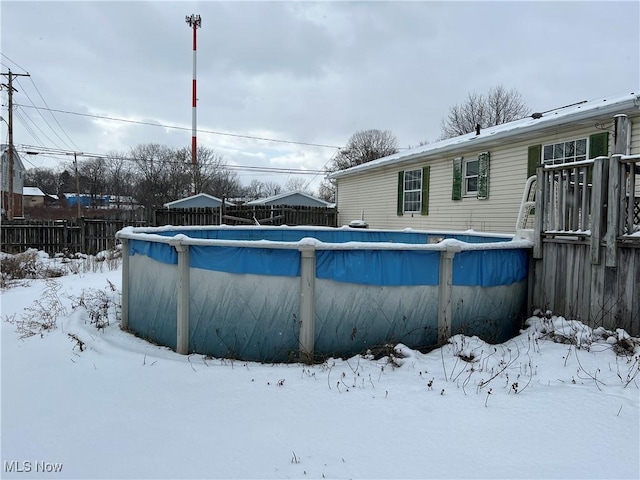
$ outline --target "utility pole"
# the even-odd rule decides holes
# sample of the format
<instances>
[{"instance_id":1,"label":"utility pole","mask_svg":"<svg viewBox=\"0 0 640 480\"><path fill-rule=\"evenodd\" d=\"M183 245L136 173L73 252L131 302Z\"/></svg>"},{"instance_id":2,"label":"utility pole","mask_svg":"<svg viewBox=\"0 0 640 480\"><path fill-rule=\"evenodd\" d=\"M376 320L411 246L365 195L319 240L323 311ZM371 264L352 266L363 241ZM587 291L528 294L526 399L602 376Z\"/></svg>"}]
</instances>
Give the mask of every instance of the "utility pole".
<instances>
[{"instance_id":1,"label":"utility pole","mask_svg":"<svg viewBox=\"0 0 640 480\"><path fill-rule=\"evenodd\" d=\"M73 152L74 160L75 179L76 185L76 194L77 214L77 218L80 219L82 215L81 212L80 194L79 177L78 167L77 160L77 152ZM71 155L69 152L67 155ZM82 152L79 153L82 155Z\"/></svg>"},{"instance_id":2,"label":"utility pole","mask_svg":"<svg viewBox=\"0 0 640 480\"><path fill-rule=\"evenodd\" d=\"M8 180L8 194L7 217L9 221L13 220L14 208L14 159L13 136L13 92L17 90L12 86L13 77L20 76L31 76L28 74L13 74L9 68L8 73L3 73L1 74L8 77L8 84L0 84L8 89L8 161L9 165Z\"/></svg>"},{"instance_id":3,"label":"utility pole","mask_svg":"<svg viewBox=\"0 0 640 480\"><path fill-rule=\"evenodd\" d=\"M197 104L196 91L196 51L197 53L196 44L196 29L201 27L201 16L199 15L193 14L185 17L186 23L193 29L193 69L192 92L192 143L191 147L192 157L192 162L194 173L194 194L198 193L195 181L197 158L197 144L196 129L197 123L196 108Z\"/></svg>"}]
</instances>

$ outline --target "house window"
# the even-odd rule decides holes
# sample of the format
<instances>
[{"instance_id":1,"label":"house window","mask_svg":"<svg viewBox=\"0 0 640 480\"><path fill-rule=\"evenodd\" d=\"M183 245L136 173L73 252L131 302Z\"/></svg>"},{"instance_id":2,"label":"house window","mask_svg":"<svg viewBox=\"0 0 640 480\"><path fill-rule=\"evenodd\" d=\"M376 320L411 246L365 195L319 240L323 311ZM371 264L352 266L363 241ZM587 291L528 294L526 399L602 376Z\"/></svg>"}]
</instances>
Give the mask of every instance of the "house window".
<instances>
[{"instance_id":1,"label":"house window","mask_svg":"<svg viewBox=\"0 0 640 480\"><path fill-rule=\"evenodd\" d=\"M587 138L582 138L575 140L546 145L543 146L543 156L542 160L544 165L549 165L569 163L581 161L587 159Z\"/></svg>"},{"instance_id":2,"label":"house window","mask_svg":"<svg viewBox=\"0 0 640 480\"><path fill-rule=\"evenodd\" d=\"M404 172L403 191L403 199L404 197L403 210L406 213L418 213L421 211L422 197L422 169L417 169Z\"/></svg>"},{"instance_id":3,"label":"house window","mask_svg":"<svg viewBox=\"0 0 640 480\"><path fill-rule=\"evenodd\" d=\"M489 152L483 152L475 156L467 158L458 157L453 160L453 175L452 200L462 200L463 197L469 197L474 196L479 200L484 200L488 199L489 189L489 161L490 157Z\"/></svg>"},{"instance_id":4,"label":"house window","mask_svg":"<svg viewBox=\"0 0 640 480\"><path fill-rule=\"evenodd\" d=\"M464 195L476 195L478 191L478 172L479 162L477 158L472 159L464 159L463 162Z\"/></svg>"}]
</instances>

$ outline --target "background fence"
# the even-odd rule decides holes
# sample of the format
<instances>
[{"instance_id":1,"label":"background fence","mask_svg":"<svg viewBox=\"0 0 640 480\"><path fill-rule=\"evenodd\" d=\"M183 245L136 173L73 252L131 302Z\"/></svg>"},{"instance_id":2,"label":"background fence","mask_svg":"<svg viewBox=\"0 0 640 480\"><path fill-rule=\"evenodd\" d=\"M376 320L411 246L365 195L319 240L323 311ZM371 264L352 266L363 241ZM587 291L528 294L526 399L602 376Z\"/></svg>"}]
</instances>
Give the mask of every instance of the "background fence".
<instances>
[{"instance_id":1,"label":"background fence","mask_svg":"<svg viewBox=\"0 0 640 480\"><path fill-rule=\"evenodd\" d=\"M149 226L148 222L129 219L113 219L82 218L76 219L41 221L25 220L3 221L0 227L0 250L7 253L19 253L34 248L52 254L63 252L92 254L112 248L116 245L115 233L127 226ZM201 208L173 210L165 209L155 211L152 226L175 225L218 225L222 223L229 225L245 225L259 223L263 225L295 225L336 226L337 212L335 208L313 207L296 207L242 206L225 208L222 212L220 208Z\"/></svg>"},{"instance_id":2,"label":"background fence","mask_svg":"<svg viewBox=\"0 0 640 480\"><path fill-rule=\"evenodd\" d=\"M294 226L301 225L337 227L337 210L333 208L322 207L288 206L234 206L221 208L164 209L156 210L153 222L154 226L169 225L218 225L222 224L231 225L273 225L277 226L284 225Z\"/></svg>"}]
</instances>

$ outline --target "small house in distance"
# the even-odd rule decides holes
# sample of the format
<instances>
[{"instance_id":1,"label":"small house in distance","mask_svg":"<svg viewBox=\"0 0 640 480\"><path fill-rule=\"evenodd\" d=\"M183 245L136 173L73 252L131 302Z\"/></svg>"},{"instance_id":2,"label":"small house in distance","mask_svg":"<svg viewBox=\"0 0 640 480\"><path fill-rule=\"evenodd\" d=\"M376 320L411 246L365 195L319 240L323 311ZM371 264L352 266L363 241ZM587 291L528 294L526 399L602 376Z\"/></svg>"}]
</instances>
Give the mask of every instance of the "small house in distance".
<instances>
[{"instance_id":1,"label":"small house in distance","mask_svg":"<svg viewBox=\"0 0 640 480\"><path fill-rule=\"evenodd\" d=\"M254 206L264 205L267 206L294 206L317 207L330 207L332 204L308 194L301 192L287 192L269 197L255 200L246 203L247 205Z\"/></svg>"},{"instance_id":2,"label":"small house in distance","mask_svg":"<svg viewBox=\"0 0 640 480\"><path fill-rule=\"evenodd\" d=\"M49 195L45 193L38 187L28 186L23 187L23 200L25 208L32 207L37 207L46 205L57 201L58 199L57 195Z\"/></svg>"},{"instance_id":3,"label":"small house in distance","mask_svg":"<svg viewBox=\"0 0 640 480\"><path fill-rule=\"evenodd\" d=\"M203 193L198 194L166 203L162 206L169 209L178 209L201 208L217 208L222 206L222 199ZM225 200L225 206L236 206L232 203Z\"/></svg>"}]
</instances>

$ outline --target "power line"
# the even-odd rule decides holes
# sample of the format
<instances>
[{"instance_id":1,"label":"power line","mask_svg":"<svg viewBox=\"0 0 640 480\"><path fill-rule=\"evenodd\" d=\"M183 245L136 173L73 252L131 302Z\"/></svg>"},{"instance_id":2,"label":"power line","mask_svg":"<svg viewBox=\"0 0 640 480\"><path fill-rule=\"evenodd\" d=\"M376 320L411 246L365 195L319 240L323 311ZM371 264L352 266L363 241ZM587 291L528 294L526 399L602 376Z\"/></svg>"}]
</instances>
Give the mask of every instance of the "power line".
<instances>
[{"instance_id":1,"label":"power line","mask_svg":"<svg viewBox=\"0 0 640 480\"><path fill-rule=\"evenodd\" d=\"M34 106L20 105L22 107L48 110L52 112L61 113L85 117L116 121L135 124L180 130L191 130L191 128L164 124L139 121L99 115L82 113ZM199 129L197 132L204 133L241 138L289 144L336 149L341 149L342 147L331 145L285 140L254 136Z\"/></svg>"},{"instance_id":2,"label":"power line","mask_svg":"<svg viewBox=\"0 0 640 480\"><path fill-rule=\"evenodd\" d=\"M43 102L47 108L47 109L54 120L71 143L73 147L79 150L79 147L73 141L64 128L50 110L48 105L46 101L39 90L33 79L28 73L26 69L25 69L16 62L7 56L7 55L0 52L0 56L1 55L24 71L33 85L40 98ZM51 126L44 117L40 111L39 112L41 116L45 122L58 138L68 147L69 147L65 140L61 138L58 134ZM26 91L19 82L17 78L18 83L23 89L24 93L32 104L34 108L37 108L34 103L26 92ZM18 103L14 105L19 106Z\"/></svg>"},{"instance_id":3,"label":"power line","mask_svg":"<svg viewBox=\"0 0 640 480\"><path fill-rule=\"evenodd\" d=\"M47 120L42 114L41 110L38 110L39 115L45 123L49 128L67 148L72 148L53 128ZM25 89L17 79L16 81L22 89L23 93L31 103L34 107L35 105L31 98L28 94ZM45 134L46 138L57 147L60 147L53 141ZM19 104L14 104L24 110ZM45 133L41 130L40 130L43 134ZM32 121L35 125L35 122ZM27 115L25 111L25 115Z\"/></svg>"},{"instance_id":4,"label":"power line","mask_svg":"<svg viewBox=\"0 0 640 480\"><path fill-rule=\"evenodd\" d=\"M53 113L49 107L46 101L40 92L37 86L33 80L31 76L29 78L31 82L36 90L41 100L42 100L50 114L65 135L69 140L75 149L80 150L80 149L71 138L66 131L62 126ZM64 144L68 146L66 142L56 133L57 136L62 140ZM34 105L32 101L33 106L35 107L35 103Z\"/></svg>"},{"instance_id":5,"label":"power line","mask_svg":"<svg viewBox=\"0 0 640 480\"><path fill-rule=\"evenodd\" d=\"M37 142L41 145L43 145L42 141L40 139L28 123L22 116L21 111L17 110L13 113L17 116L16 117L22 124L27 131L34 139Z\"/></svg>"},{"instance_id":6,"label":"power line","mask_svg":"<svg viewBox=\"0 0 640 480\"><path fill-rule=\"evenodd\" d=\"M1 52L0 51L0 55L1 55L14 64L19 68L23 70L23 72L27 73L28 74L27 70L22 67L10 58L5 54Z\"/></svg>"},{"instance_id":7,"label":"power line","mask_svg":"<svg viewBox=\"0 0 640 480\"><path fill-rule=\"evenodd\" d=\"M300 169L284 167L266 167L243 165L226 164L222 167L229 170L240 171L274 173L293 173L301 175L317 175L327 173L323 170L313 169ZM56 149L31 145L21 144L17 146L22 153L40 155L49 158L55 158L55 156L65 156L74 152L61 149ZM85 158L110 158L127 161L136 162L151 162L155 159L148 159L128 157L118 155L83 152L78 154ZM174 164L181 164L185 162L177 160L168 160L167 163Z\"/></svg>"}]
</instances>

